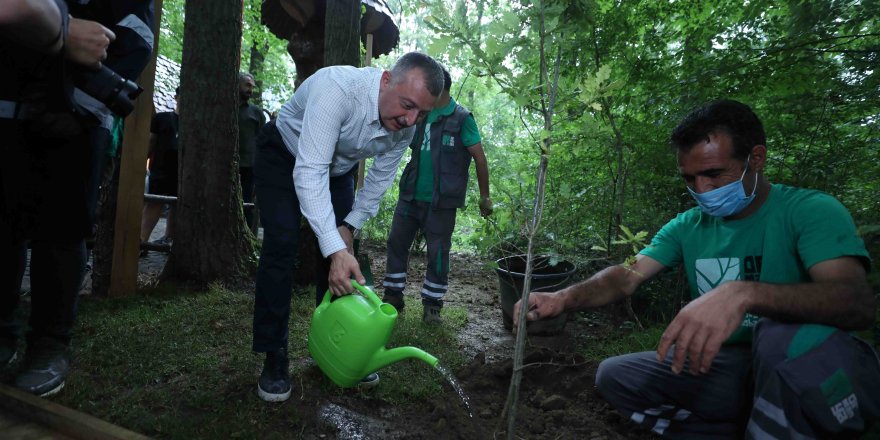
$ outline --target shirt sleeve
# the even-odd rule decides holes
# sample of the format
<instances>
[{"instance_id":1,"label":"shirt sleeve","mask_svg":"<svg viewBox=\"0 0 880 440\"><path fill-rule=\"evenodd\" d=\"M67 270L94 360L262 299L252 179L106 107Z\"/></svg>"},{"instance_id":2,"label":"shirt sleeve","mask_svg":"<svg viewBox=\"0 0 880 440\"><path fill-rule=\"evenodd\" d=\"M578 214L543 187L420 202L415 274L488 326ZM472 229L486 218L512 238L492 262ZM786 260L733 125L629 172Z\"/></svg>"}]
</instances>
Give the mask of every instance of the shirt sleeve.
<instances>
[{"instance_id":1,"label":"shirt sleeve","mask_svg":"<svg viewBox=\"0 0 880 440\"><path fill-rule=\"evenodd\" d=\"M805 268L809 270L814 265L823 261L847 256L856 257L861 260L866 269L870 271L870 260L863 241L858 235L853 219L845 207L835 198L827 194L819 192L815 192L795 205L791 217L797 238L797 249Z\"/></svg>"},{"instance_id":2,"label":"shirt sleeve","mask_svg":"<svg viewBox=\"0 0 880 440\"><path fill-rule=\"evenodd\" d=\"M385 153L376 156L365 177L364 186L359 190L352 210L344 221L359 229L360 229L366 221L377 214L382 197L396 177L399 164L408 147L415 132L415 127L411 127L408 134L395 144L393 148Z\"/></svg>"},{"instance_id":3,"label":"shirt sleeve","mask_svg":"<svg viewBox=\"0 0 880 440\"><path fill-rule=\"evenodd\" d=\"M308 221L317 238L322 255L326 257L347 247L337 231L329 187L329 173L342 125L350 112L352 104L342 89L334 82L326 81L319 84L312 84L305 109L293 173L293 180L302 213Z\"/></svg>"},{"instance_id":4,"label":"shirt sleeve","mask_svg":"<svg viewBox=\"0 0 880 440\"><path fill-rule=\"evenodd\" d=\"M461 128L460 134L463 145L468 148L481 142L481 138L479 130L474 118L473 115L469 115L465 120Z\"/></svg>"},{"instance_id":5,"label":"shirt sleeve","mask_svg":"<svg viewBox=\"0 0 880 440\"><path fill-rule=\"evenodd\" d=\"M675 267L682 263L683 259L682 247L680 234L683 216L687 213L680 213L661 228L655 235L650 244L638 253L652 258L667 267Z\"/></svg>"}]
</instances>

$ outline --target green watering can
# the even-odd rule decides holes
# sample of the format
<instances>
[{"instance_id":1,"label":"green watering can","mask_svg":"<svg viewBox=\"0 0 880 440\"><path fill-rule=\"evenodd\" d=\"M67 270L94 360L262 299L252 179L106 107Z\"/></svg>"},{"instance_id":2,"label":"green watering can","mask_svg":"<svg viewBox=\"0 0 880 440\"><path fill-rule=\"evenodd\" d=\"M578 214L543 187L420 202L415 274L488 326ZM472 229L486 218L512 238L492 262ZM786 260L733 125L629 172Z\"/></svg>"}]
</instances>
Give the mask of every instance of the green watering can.
<instances>
[{"instance_id":1,"label":"green watering can","mask_svg":"<svg viewBox=\"0 0 880 440\"><path fill-rule=\"evenodd\" d=\"M331 302L331 292L327 290L321 303L314 311L308 337L308 348L311 355L321 370L335 383L343 388L355 386L367 375L390 364L409 358L419 359L435 367L438 362L437 358L417 348L409 346L390 349L385 348L397 319L397 311L391 304L383 303L371 289L352 281L352 285L356 288L356 293L338 298Z\"/></svg>"}]
</instances>

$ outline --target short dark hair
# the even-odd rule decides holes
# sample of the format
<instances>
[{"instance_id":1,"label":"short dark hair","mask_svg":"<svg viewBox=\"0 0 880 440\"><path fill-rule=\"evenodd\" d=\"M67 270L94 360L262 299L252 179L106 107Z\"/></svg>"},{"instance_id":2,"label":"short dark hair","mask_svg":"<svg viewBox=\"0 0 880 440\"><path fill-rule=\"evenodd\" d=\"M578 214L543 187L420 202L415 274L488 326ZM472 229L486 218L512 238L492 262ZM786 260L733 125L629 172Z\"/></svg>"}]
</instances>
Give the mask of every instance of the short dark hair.
<instances>
[{"instance_id":1,"label":"short dark hair","mask_svg":"<svg viewBox=\"0 0 880 440\"><path fill-rule=\"evenodd\" d=\"M247 78L255 82L256 82L255 78L251 73L245 72L240 72L238 78L239 82L240 82Z\"/></svg>"},{"instance_id":2,"label":"short dark hair","mask_svg":"<svg viewBox=\"0 0 880 440\"><path fill-rule=\"evenodd\" d=\"M762 122L749 106L734 100L723 99L710 102L691 111L679 124L673 131L670 139L673 146L680 152L687 152L700 141L707 140L710 134L719 131L724 131L730 136L733 142L735 158L745 160L755 145L766 145L766 138Z\"/></svg>"},{"instance_id":3,"label":"short dark hair","mask_svg":"<svg viewBox=\"0 0 880 440\"><path fill-rule=\"evenodd\" d=\"M452 83L451 77L447 69L446 68L441 66L442 68L444 79L444 85L443 90L445 91L449 91L451 87Z\"/></svg>"},{"instance_id":4,"label":"short dark hair","mask_svg":"<svg viewBox=\"0 0 880 440\"><path fill-rule=\"evenodd\" d=\"M439 96L443 89L444 80L442 66L429 56L419 52L409 52L400 57L391 69L392 83L401 80L405 73L415 68L419 68L423 73L427 88L430 94L435 97Z\"/></svg>"}]
</instances>

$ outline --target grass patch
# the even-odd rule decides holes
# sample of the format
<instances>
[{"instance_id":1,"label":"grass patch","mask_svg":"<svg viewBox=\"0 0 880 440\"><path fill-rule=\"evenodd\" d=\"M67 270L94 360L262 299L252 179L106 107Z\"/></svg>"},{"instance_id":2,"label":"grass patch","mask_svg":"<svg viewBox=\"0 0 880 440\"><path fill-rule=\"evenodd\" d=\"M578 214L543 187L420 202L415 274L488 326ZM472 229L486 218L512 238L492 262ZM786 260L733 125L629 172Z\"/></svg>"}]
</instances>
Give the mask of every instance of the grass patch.
<instances>
[{"instance_id":1,"label":"grass patch","mask_svg":"<svg viewBox=\"0 0 880 440\"><path fill-rule=\"evenodd\" d=\"M315 410L295 403L269 405L256 398L255 387L264 356L251 352L253 295L213 286L208 292L197 293L161 286L133 297L117 299L86 299L81 302L74 342L74 363L64 391L52 400L148 435L165 438L288 438L306 428L302 412ZM448 307L443 310L444 326L428 328L421 323L421 311L414 307L400 317L388 347L411 345L421 348L437 357L446 368L456 368L464 362L455 333L466 324L467 316L465 309ZM396 405L409 403L440 392L443 388L441 376L422 362L409 360L381 369L382 380L376 388L360 392L365 399L378 399ZM307 337L314 301L311 289L302 294L295 294L292 303L289 343L295 397L299 397L302 380L318 382L307 384L333 395L353 392L340 389L308 362Z\"/></svg>"}]
</instances>

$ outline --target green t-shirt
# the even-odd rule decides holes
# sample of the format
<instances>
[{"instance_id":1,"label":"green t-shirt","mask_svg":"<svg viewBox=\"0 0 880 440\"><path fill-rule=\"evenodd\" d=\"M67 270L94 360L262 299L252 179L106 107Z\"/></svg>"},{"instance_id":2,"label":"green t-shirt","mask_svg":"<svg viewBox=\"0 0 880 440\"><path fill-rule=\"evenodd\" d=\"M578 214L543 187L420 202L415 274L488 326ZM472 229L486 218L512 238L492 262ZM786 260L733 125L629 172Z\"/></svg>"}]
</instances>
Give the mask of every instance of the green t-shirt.
<instances>
[{"instance_id":1,"label":"green t-shirt","mask_svg":"<svg viewBox=\"0 0 880 440\"><path fill-rule=\"evenodd\" d=\"M433 187L434 183L433 174L433 163L430 151L430 132L432 124L438 120L441 116L449 116L454 112L456 105L455 100L451 98L448 105L439 109L433 109L428 115L426 119L425 131L421 147L415 193L415 199L419 201L431 202L433 198ZM471 147L481 142L480 132L472 115L467 118L461 127L459 135L465 148Z\"/></svg>"},{"instance_id":2,"label":"green t-shirt","mask_svg":"<svg viewBox=\"0 0 880 440\"><path fill-rule=\"evenodd\" d=\"M790 284L810 281L808 270L816 263L844 256L861 257L867 267L869 258L863 242L857 234L851 215L837 199L823 192L774 184L764 204L752 215L740 220L728 220L703 214L698 207L679 214L657 233L649 246L640 252L668 267L674 267L684 263L693 299L728 281L737 280L749 280L777 284ZM727 343L751 343L752 329L759 317L747 313L740 328L728 339Z\"/></svg>"}]
</instances>

